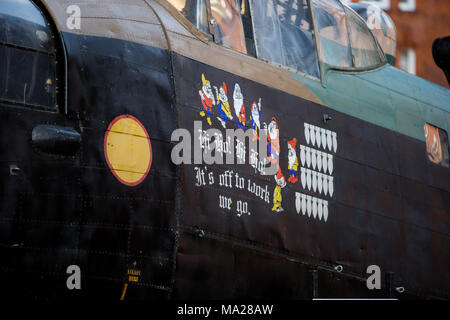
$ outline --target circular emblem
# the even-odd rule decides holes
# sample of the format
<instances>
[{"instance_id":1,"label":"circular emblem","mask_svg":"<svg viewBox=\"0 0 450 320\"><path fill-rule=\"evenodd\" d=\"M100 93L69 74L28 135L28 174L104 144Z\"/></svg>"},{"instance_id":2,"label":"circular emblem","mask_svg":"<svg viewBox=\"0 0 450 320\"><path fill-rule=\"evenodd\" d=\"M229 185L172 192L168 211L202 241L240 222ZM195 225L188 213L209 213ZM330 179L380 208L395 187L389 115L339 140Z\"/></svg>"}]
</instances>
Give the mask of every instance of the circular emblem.
<instances>
[{"instance_id":1,"label":"circular emblem","mask_svg":"<svg viewBox=\"0 0 450 320\"><path fill-rule=\"evenodd\" d=\"M122 115L115 118L110 124L105 134L104 141L104 150L106 161L114 176L122 183L129 186L135 186L141 183L146 177L150 169L152 161L152 151L150 139L146 130L139 120L130 115Z\"/></svg>"}]
</instances>

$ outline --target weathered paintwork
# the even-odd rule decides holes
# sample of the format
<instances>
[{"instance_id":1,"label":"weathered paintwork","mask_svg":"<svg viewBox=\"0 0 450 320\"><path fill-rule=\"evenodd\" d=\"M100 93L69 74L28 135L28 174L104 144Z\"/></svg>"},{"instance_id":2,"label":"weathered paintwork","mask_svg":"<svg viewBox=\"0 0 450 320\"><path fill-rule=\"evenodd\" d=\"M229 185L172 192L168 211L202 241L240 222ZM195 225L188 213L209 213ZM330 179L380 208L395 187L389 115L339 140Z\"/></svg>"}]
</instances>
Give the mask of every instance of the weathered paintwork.
<instances>
[{"instance_id":1,"label":"weathered paintwork","mask_svg":"<svg viewBox=\"0 0 450 320\"><path fill-rule=\"evenodd\" d=\"M308 282L308 268L315 265L325 267L318 275L319 296L362 296L375 294L362 289L365 284L361 281L365 276L362 266L380 261L380 267L396 275L393 279L415 283L426 281L430 287L441 287L443 293L446 287L441 280L446 277L445 264L448 241L446 237L449 183L447 169L427 162L424 143L402 134L305 100L285 95L281 99L278 91L175 55L174 67L177 101L183 105L181 127L189 128L197 117L199 102L191 88L201 82L195 78L195 70L202 70L212 83L239 83L247 95L246 106L257 96L263 99L263 121L269 121L272 115L276 115L280 130L282 147L293 137L297 137L299 143L307 145L300 125L306 122L338 132L339 146L334 158L336 194L329 203L330 215L326 223L295 213L295 191L303 192L301 186L289 184L283 192L284 213L270 214L270 206L254 199L243 190L237 197L235 188L228 191L218 186L205 187L203 192L194 187L183 189L184 209L180 220L182 228L191 233L194 239L180 243L177 267L180 277L176 280L185 285L186 279L196 278L197 287L174 287L179 296L210 297L220 298L253 296L262 297L306 298L310 292L305 289L297 291ZM252 215L239 217L227 210L209 210L218 204L217 198L223 193L232 195L233 199L248 199L252 209ZM330 272L335 264L345 265L345 280L322 288L322 279L341 275ZM182 170L186 176L182 185L193 185L195 181L194 169ZM253 168L239 170L239 176L256 180ZM234 284L216 289L215 282L224 276ZM433 281L431 274L425 275L415 268L420 265L421 270L433 270L432 274L439 274ZM268 183L273 189L272 177L258 178L260 184ZM207 254L210 259L194 262L192 256ZM264 260L273 254L283 266ZM324 112L334 119L325 125L322 121ZM222 166L210 167L216 176L223 171ZM287 161L281 161L281 168L287 179ZM195 237L197 230L204 230L205 236ZM255 267L245 267L248 263L261 266L261 270ZM438 248L443 249L438 256L432 257ZM269 274L275 274L277 285ZM243 248L244 252L236 251L236 247ZM432 223L434 219L440 220L439 224ZM287 158L285 147L282 156ZM221 248L215 251L209 246ZM237 170L229 165L227 169ZM298 271L299 278L293 276Z\"/></svg>"},{"instance_id":2,"label":"weathered paintwork","mask_svg":"<svg viewBox=\"0 0 450 320\"><path fill-rule=\"evenodd\" d=\"M82 3L82 24L89 26L75 32L66 29L64 7L73 1L42 0L61 34L67 57L67 111L47 112L1 104L1 141L0 278L4 294L39 299L118 299L259 298L292 299L319 297L396 297L449 298L449 242L450 174L448 169L428 162L423 135L424 120L449 130L448 91L386 66L369 72L349 73L330 71L324 84L262 61L220 47L198 32L191 32L186 22L165 1L112 1L108 7L102 2ZM204 129L211 127L199 114L203 106L198 92L202 87L202 74L215 86L227 85L230 103L235 82L241 86L248 119L252 102L262 100L261 124L276 117L280 132L280 167L287 181L289 175L287 143L296 137L298 154L301 145L311 147L304 132L305 123L337 133L337 149L325 152L333 156L334 193L331 197L301 186L301 181L281 188L283 212L273 212L274 176L259 176L250 165L203 165L216 179L228 169L269 190L269 203L244 189L228 188L215 184L196 186L196 165L175 166L171 161L171 133L179 127L194 133L194 121L201 121ZM122 115L132 115L143 125L151 141L152 161L148 174L142 182L132 187L120 182L111 171L105 155L105 136L112 121ZM74 128L81 136L80 150L73 156L51 155L32 147L32 129L43 124ZM296 193L328 200L329 217L326 221L296 211ZM366 267L372 264L379 265L386 280L382 290L369 291L366 286ZM219 208L220 195L248 203L250 215ZM68 290L66 268L72 264L80 266L82 273L82 290ZM214 108L211 126L222 131L217 112ZM406 294L398 294L393 288L406 287ZM323 114L331 116L332 120L324 124ZM20 167L18 176L11 166ZM342 273L333 268L339 265L343 267Z\"/></svg>"},{"instance_id":3,"label":"weathered paintwork","mask_svg":"<svg viewBox=\"0 0 450 320\"><path fill-rule=\"evenodd\" d=\"M426 121L447 131L450 129L450 96L447 89L415 76L406 73L389 65L386 65L375 70L355 73L351 73L334 70L329 71L324 80L324 85L318 82L294 73L294 77L306 85L329 107L347 114L414 138L420 140L425 141L423 126Z\"/></svg>"}]
</instances>

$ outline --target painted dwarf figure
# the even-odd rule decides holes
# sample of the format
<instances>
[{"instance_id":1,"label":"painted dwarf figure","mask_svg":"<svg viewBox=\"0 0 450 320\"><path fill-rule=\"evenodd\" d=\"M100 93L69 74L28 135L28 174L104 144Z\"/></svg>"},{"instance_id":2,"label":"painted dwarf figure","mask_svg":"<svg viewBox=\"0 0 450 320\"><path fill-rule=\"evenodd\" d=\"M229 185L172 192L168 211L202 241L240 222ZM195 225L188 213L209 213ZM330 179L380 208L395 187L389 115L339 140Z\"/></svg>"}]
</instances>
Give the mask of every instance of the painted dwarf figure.
<instances>
[{"instance_id":1,"label":"painted dwarf figure","mask_svg":"<svg viewBox=\"0 0 450 320\"><path fill-rule=\"evenodd\" d=\"M243 99L243 95L239 84L235 83L233 95L235 113L237 118L236 124L239 128L244 129L245 129L246 118L245 115L245 109Z\"/></svg>"},{"instance_id":2,"label":"painted dwarf figure","mask_svg":"<svg viewBox=\"0 0 450 320\"><path fill-rule=\"evenodd\" d=\"M252 140L255 141L255 140L259 140L260 124L260 119L262 111L261 100L259 97L259 101L257 105L254 101L251 108L251 114L250 118L253 132L253 136Z\"/></svg>"},{"instance_id":3,"label":"painted dwarf figure","mask_svg":"<svg viewBox=\"0 0 450 320\"><path fill-rule=\"evenodd\" d=\"M203 109L200 113L200 114L203 118L206 114L208 124L211 125L211 119L210 119L213 106L215 105L215 101L213 93L211 87L210 81L205 78L204 74L202 74L202 89L198 91L201 98Z\"/></svg>"},{"instance_id":4,"label":"painted dwarf figure","mask_svg":"<svg viewBox=\"0 0 450 320\"><path fill-rule=\"evenodd\" d=\"M272 117L272 119L268 126L264 122L265 129L267 133L268 147L268 155L267 159L271 162L277 165L280 151L279 134L279 132L278 125L275 117Z\"/></svg>"},{"instance_id":5,"label":"painted dwarf figure","mask_svg":"<svg viewBox=\"0 0 450 320\"><path fill-rule=\"evenodd\" d=\"M296 152L296 138L292 139L293 140L288 141L288 166L290 177L289 175L288 181L293 184L295 184L298 180L297 176L298 164L298 158Z\"/></svg>"},{"instance_id":6,"label":"painted dwarf figure","mask_svg":"<svg viewBox=\"0 0 450 320\"><path fill-rule=\"evenodd\" d=\"M281 171L281 169L278 165L278 171L276 175L274 176L276 181L277 185L275 188L273 198L273 206L272 211L279 212L285 211L284 210L281 205L282 205L282 198L281 189L285 187L286 186L286 182L284 176Z\"/></svg>"},{"instance_id":7,"label":"painted dwarf figure","mask_svg":"<svg viewBox=\"0 0 450 320\"><path fill-rule=\"evenodd\" d=\"M223 128L226 128L226 122L233 119L227 95L227 87L224 81L222 85L219 89L215 86L214 87L216 93L216 97L218 104L219 117L216 118L221 122Z\"/></svg>"}]
</instances>

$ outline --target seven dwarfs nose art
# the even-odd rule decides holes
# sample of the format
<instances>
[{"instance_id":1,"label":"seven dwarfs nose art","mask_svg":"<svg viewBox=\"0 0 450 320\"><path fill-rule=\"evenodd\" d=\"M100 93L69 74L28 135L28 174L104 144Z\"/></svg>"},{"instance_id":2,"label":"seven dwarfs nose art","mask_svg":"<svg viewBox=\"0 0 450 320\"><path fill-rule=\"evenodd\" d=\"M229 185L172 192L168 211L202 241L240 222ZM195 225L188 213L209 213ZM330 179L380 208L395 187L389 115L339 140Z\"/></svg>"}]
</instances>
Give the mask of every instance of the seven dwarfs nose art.
<instances>
[{"instance_id":1,"label":"seven dwarfs nose art","mask_svg":"<svg viewBox=\"0 0 450 320\"><path fill-rule=\"evenodd\" d=\"M286 179L279 165L281 148L280 141L280 128L276 117L271 117L269 123L262 122L262 98L252 102L249 111L249 122L247 123L243 92L238 82L234 83L232 90L232 102L228 98L229 89L224 81L218 86L213 86L203 73L201 77L202 84L199 93L201 99L200 116L205 119L209 126L213 126L212 116L218 114L216 119L224 129L236 128L243 129L252 129L252 141L260 140L260 134L265 134L267 138L267 159L256 159L251 165L262 174L260 160L262 160L262 166L269 164L276 165L277 172L274 176L275 187L272 198L272 211L278 213L284 212L282 204L283 199L282 192L287 184L296 185L304 191L295 193L295 206L297 214L301 212L303 216L326 222L329 214L328 201L334 194L334 155L337 151L337 133L308 123L304 123L304 140L306 144L298 144L296 136L286 143L288 158L288 170ZM248 191L269 203L268 186L259 186L248 179ZM231 208L232 200L220 195L220 208ZM239 174L228 171L223 174L223 181L231 180L234 173L238 182ZM244 213L250 214L245 202L245 210L240 210L239 218ZM239 207L243 208L242 201L237 201ZM250 153L258 153L252 149ZM243 179L239 184L244 185Z\"/></svg>"}]
</instances>

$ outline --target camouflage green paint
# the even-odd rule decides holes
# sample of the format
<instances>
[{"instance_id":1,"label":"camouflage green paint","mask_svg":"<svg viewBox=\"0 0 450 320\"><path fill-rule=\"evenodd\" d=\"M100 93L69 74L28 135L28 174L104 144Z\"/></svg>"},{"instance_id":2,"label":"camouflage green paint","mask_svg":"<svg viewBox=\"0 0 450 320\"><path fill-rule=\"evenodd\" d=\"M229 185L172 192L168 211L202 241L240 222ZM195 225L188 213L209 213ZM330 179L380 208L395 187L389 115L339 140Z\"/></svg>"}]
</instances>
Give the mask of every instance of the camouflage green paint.
<instances>
[{"instance_id":1,"label":"camouflage green paint","mask_svg":"<svg viewBox=\"0 0 450 320\"><path fill-rule=\"evenodd\" d=\"M387 64L378 69L358 73L332 70L328 71L323 86L320 82L309 79L298 74L292 73L295 78L307 86L325 104L330 108L420 140L425 141L423 125L427 122L450 132L450 91L445 88L404 72Z\"/></svg>"}]
</instances>

